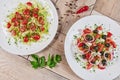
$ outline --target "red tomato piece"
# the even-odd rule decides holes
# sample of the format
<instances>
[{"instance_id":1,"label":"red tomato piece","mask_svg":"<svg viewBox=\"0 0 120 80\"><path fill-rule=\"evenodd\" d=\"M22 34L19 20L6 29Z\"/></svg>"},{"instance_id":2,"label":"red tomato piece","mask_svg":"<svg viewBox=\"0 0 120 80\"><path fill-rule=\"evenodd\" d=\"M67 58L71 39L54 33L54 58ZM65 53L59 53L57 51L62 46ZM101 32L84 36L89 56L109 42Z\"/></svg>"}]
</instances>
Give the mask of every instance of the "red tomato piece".
<instances>
[{"instance_id":1,"label":"red tomato piece","mask_svg":"<svg viewBox=\"0 0 120 80\"><path fill-rule=\"evenodd\" d=\"M111 54L113 53L109 54L108 59L111 60L113 59L113 54Z\"/></svg>"},{"instance_id":2,"label":"red tomato piece","mask_svg":"<svg viewBox=\"0 0 120 80\"><path fill-rule=\"evenodd\" d=\"M36 34L34 36L33 34L33 39L37 41L38 40L40 39L40 35Z\"/></svg>"},{"instance_id":3,"label":"red tomato piece","mask_svg":"<svg viewBox=\"0 0 120 80\"><path fill-rule=\"evenodd\" d=\"M86 34L87 33L91 33L91 30L88 28L87 28L82 31Z\"/></svg>"},{"instance_id":4,"label":"red tomato piece","mask_svg":"<svg viewBox=\"0 0 120 80\"><path fill-rule=\"evenodd\" d=\"M93 46L90 46L90 50L93 50Z\"/></svg>"},{"instance_id":5,"label":"red tomato piece","mask_svg":"<svg viewBox=\"0 0 120 80\"><path fill-rule=\"evenodd\" d=\"M11 19L11 22L15 22L16 20L15 16L14 18Z\"/></svg>"},{"instance_id":6,"label":"red tomato piece","mask_svg":"<svg viewBox=\"0 0 120 80\"><path fill-rule=\"evenodd\" d=\"M42 20L38 22L41 24L44 25L44 20Z\"/></svg>"},{"instance_id":7,"label":"red tomato piece","mask_svg":"<svg viewBox=\"0 0 120 80\"><path fill-rule=\"evenodd\" d=\"M102 43L99 47L99 50L97 51L101 52L103 50L104 46Z\"/></svg>"},{"instance_id":8,"label":"red tomato piece","mask_svg":"<svg viewBox=\"0 0 120 80\"><path fill-rule=\"evenodd\" d=\"M27 25L28 21L29 20L25 19L22 21L22 25Z\"/></svg>"},{"instance_id":9,"label":"red tomato piece","mask_svg":"<svg viewBox=\"0 0 120 80\"><path fill-rule=\"evenodd\" d=\"M25 41L23 42L28 42L29 40L30 39L26 36L26 38L25 36L23 40Z\"/></svg>"},{"instance_id":10,"label":"red tomato piece","mask_svg":"<svg viewBox=\"0 0 120 80\"><path fill-rule=\"evenodd\" d=\"M25 15L24 17L27 21L30 17L30 15Z\"/></svg>"},{"instance_id":11,"label":"red tomato piece","mask_svg":"<svg viewBox=\"0 0 120 80\"><path fill-rule=\"evenodd\" d=\"M42 31L46 30L45 29L44 26L40 27L41 32Z\"/></svg>"},{"instance_id":12,"label":"red tomato piece","mask_svg":"<svg viewBox=\"0 0 120 80\"><path fill-rule=\"evenodd\" d=\"M89 60L91 56L91 53L86 53L88 54L85 54L87 60Z\"/></svg>"},{"instance_id":13,"label":"red tomato piece","mask_svg":"<svg viewBox=\"0 0 120 80\"><path fill-rule=\"evenodd\" d=\"M12 36L16 36L16 31L14 30L11 31Z\"/></svg>"},{"instance_id":14,"label":"red tomato piece","mask_svg":"<svg viewBox=\"0 0 120 80\"><path fill-rule=\"evenodd\" d=\"M96 39L100 38L100 34L96 34L95 39Z\"/></svg>"},{"instance_id":15,"label":"red tomato piece","mask_svg":"<svg viewBox=\"0 0 120 80\"><path fill-rule=\"evenodd\" d=\"M36 18L38 18L38 14L36 13L35 13L32 15Z\"/></svg>"},{"instance_id":16,"label":"red tomato piece","mask_svg":"<svg viewBox=\"0 0 120 80\"><path fill-rule=\"evenodd\" d=\"M24 15L30 15L30 10L29 9L25 9L23 12Z\"/></svg>"},{"instance_id":17,"label":"red tomato piece","mask_svg":"<svg viewBox=\"0 0 120 80\"><path fill-rule=\"evenodd\" d=\"M38 8L34 8L33 11L34 13L38 13L39 9Z\"/></svg>"},{"instance_id":18,"label":"red tomato piece","mask_svg":"<svg viewBox=\"0 0 120 80\"><path fill-rule=\"evenodd\" d=\"M34 25L29 28L33 31L37 30L36 29L36 26Z\"/></svg>"},{"instance_id":19,"label":"red tomato piece","mask_svg":"<svg viewBox=\"0 0 120 80\"><path fill-rule=\"evenodd\" d=\"M39 17L38 20L40 24L44 25L44 21L42 17Z\"/></svg>"},{"instance_id":20,"label":"red tomato piece","mask_svg":"<svg viewBox=\"0 0 120 80\"><path fill-rule=\"evenodd\" d=\"M111 32L107 32L107 37L111 37L112 35L112 33Z\"/></svg>"},{"instance_id":21,"label":"red tomato piece","mask_svg":"<svg viewBox=\"0 0 120 80\"><path fill-rule=\"evenodd\" d=\"M16 15L15 14L16 18L22 20L22 15L18 12L15 13Z\"/></svg>"},{"instance_id":22,"label":"red tomato piece","mask_svg":"<svg viewBox=\"0 0 120 80\"><path fill-rule=\"evenodd\" d=\"M22 32L25 32L26 30L26 26L25 28L24 26L20 28L21 33Z\"/></svg>"},{"instance_id":23,"label":"red tomato piece","mask_svg":"<svg viewBox=\"0 0 120 80\"><path fill-rule=\"evenodd\" d=\"M8 22L7 24L7 28L10 28L11 27L11 23Z\"/></svg>"},{"instance_id":24,"label":"red tomato piece","mask_svg":"<svg viewBox=\"0 0 120 80\"><path fill-rule=\"evenodd\" d=\"M106 43L110 43L112 40L110 38L106 38Z\"/></svg>"},{"instance_id":25,"label":"red tomato piece","mask_svg":"<svg viewBox=\"0 0 120 80\"><path fill-rule=\"evenodd\" d=\"M84 44L85 43L78 43L78 47L82 47Z\"/></svg>"},{"instance_id":26,"label":"red tomato piece","mask_svg":"<svg viewBox=\"0 0 120 80\"><path fill-rule=\"evenodd\" d=\"M102 26L99 26L95 29L99 30L102 30Z\"/></svg>"},{"instance_id":27,"label":"red tomato piece","mask_svg":"<svg viewBox=\"0 0 120 80\"><path fill-rule=\"evenodd\" d=\"M99 64L98 67L98 68L102 70L105 69L105 66Z\"/></svg>"},{"instance_id":28,"label":"red tomato piece","mask_svg":"<svg viewBox=\"0 0 120 80\"><path fill-rule=\"evenodd\" d=\"M29 6L32 6L32 3L30 2L25 3Z\"/></svg>"},{"instance_id":29,"label":"red tomato piece","mask_svg":"<svg viewBox=\"0 0 120 80\"><path fill-rule=\"evenodd\" d=\"M118 47L117 46L115 42L113 41L110 42L110 43L113 47L114 48Z\"/></svg>"},{"instance_id":30,"label":"red tomato piece","mask_svg":"<svg viewBox=\"0 0 120 80\"><path fill-rule=\"evenodd\" d=\"M88 63L86 69L91 69L93 65L90 63Z\"/></svg>"},{"instance_id":31,"label":"red tomato piece","mask_svg":"<svg viewBox=\"0 0 120 80\"><path fill-rule=\"evenodd\" d=\"M78 37L77 42L77 44L80 43L80 39Z\"/></svg>"},{"instance_id":32,"label":"red tomato piece","mask_svg":"<svg viewBox=\"0 0 120 80\"><path fill-rule=\"evenodd\" d=\"M110 49L106 47L105 50L109 51L108 50Z\"/></svg>"},{"instance_id":33,"label":"red tomato piece","mask_svg":"<svg viewBox=\"0 0 120 80\"><path fill-rule=\"evenodd\" d=\"M14 24L14 26L18 26L20 23L17 21L15 21Z\"/></svg>"},{"instance_id":34,"label":"red tomato piece","mask_svg":"<svg viewBox=\"0 0 120 80\"><path fill-rule=\"evenodd\" d=\"M100 58L97 54L94 58L96 60L98 60Z\"/></svg>"},{"instance_id":35,"label":"red tomato piece","mask_svg":"<svg viewBox=\"0 0 120 80\"><path fill-rule=\"evenodd\" d=\"M41 17L39 17L38 20L39 21L43 20L43 18Z\"/></svg>"}]
</instances>

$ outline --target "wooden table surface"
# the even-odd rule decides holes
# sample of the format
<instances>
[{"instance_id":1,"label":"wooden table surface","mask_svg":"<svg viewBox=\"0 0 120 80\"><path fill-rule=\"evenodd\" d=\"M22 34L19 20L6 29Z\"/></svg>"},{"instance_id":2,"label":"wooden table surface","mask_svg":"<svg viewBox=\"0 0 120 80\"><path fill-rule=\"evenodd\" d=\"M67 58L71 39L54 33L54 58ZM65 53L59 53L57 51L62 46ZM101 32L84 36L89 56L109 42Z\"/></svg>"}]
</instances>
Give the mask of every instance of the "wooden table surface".
<instances>
[{"instance_id":1,"label":"wooden table surface","mask_svg":"<svg viewBox=\"0 0 120 80\"><path fill-rule=\"evenodd\" d=\"M89 15L105 15L111 18L119 23L120 23L120 0L52 0L58 12L59 18L59 28L57 32L56 36L52 43L45 49L41 52L37 53L39 56L44 55L46 56L47 55L50 53L51 54L60 54L62 57L62 62L56 66L56 67L52 69L48 68L40 69L36 69L36 70L32 68L30 62L29 64L30 57L28 56L19 56L10 54L5 51L1 49L0 50L0 80L83 80L76 75L72 71L67 63L66 58L65 60L64 49L64 42L66 34L69 29L74 22L83 17ZM90 7L89 11L82 13L78 15L74 15L69 11L75 11L81 7L82 6L83 6L86 5L90 6ZM114 80L120 80L120 77L118 77Z\"/></svg>"}]
</instances>

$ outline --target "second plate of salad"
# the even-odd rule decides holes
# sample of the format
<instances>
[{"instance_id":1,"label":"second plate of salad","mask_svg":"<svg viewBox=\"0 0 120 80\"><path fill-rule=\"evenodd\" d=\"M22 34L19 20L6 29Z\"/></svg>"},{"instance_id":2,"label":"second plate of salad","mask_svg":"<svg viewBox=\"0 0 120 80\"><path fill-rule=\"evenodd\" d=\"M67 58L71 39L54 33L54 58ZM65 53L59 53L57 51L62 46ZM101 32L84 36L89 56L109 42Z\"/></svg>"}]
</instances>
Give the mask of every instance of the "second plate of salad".
<instances>
[{"instance_id":1,"label":"second plate of salad","mask_svg":"<svg viewBox=\"0 0 120 80\"><path fill-rule=\"evenodd\" d=\"M117 77L120 73L119 71L120 71L119 67L120 65L119 60L120 62L120 53L119 55L120 49L120 35L119 31L120 27L116 22L105 16L91 15L93 16L88 16L79 20L74 24L73 25L68 32L66 37L65 44L64 49L65 47L65 53L68 63L73 71L79 76L85 80L108 80L106 79L112 80Z\"/></svg>"}]
</instances>

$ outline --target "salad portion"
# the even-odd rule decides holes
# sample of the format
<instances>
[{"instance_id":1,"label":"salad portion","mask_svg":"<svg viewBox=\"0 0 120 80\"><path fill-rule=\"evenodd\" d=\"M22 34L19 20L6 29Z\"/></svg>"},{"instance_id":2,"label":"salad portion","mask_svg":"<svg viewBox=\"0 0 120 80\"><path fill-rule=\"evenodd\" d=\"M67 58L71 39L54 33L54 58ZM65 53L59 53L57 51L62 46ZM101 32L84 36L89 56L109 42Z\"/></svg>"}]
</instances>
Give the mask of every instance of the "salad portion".
<instances>
[{"instance_id":1,"label":"salad portion","mask_svg":"<svg viewBox=\"0 0 120 80\"><path fill-rule=\"evenodd\" d=\"M48 34L49 32L49 23L47 19L48 15L48 14L47 10L38 3L36 2L34 2L34 5L32 2L28 2L25 4L20 3L13 13L12 12L9 16L8 14L8 19L7 26L6 26L8 30L15 39L24 43L36 42L41 40L42 36Z\"/></svg>"},{"instance_id":2,"label":"salad portion","mask_svg":"<svg viewBox=\"0 0 120 80\"><path fill-rule=\"evenodd\" d=\"M103 69L101 70L105 69L109 62L111 62L113 60L114 52L114 51L116 48L117 47L116 44L113 39L112 34L111 32L106 32L104 31L102 26L98 26L94 29L88 28L83 29L81 34L75 35L74 41L73 43L75 47L77 50L76 54L75 54L77 59L81 60L83 62L85 70L86 69L90 69L92 68Z\"/></svg>"}]
</instances>

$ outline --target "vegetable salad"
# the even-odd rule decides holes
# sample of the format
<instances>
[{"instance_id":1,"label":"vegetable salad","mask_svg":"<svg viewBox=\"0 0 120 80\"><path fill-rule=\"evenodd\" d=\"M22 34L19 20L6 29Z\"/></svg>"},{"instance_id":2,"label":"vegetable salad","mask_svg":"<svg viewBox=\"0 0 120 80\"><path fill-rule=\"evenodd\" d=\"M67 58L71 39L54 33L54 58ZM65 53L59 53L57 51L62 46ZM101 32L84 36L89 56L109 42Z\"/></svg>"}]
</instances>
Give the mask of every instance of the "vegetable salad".
<instances>
[{"instance_id":1,"label":"vegetable salad","mask_svg":"<svg viewBox=\"0 0 120 80\"><path fill-rule=\"evenodd\" d=\"M9 21L7 22L7 26L6 26L8 30L11 34L16 40L19 40L24 43L35 42L39 41L39 39L40 41L42 37L41 36L45 34L48 34L49 30L49 24L47 20L48 14L47 10L44 8L38 3L36 2L34 5L32 2L28 2L25 4L20 3L16 9L15 12L11 13L8 17Z\"/></svg>"},{"instance_id":2,"label":"vegetable salad","mask_svg":"<svg viewBox=\"0 0 120 80\"><path fill-rule=\"evenodd\" d=\"M83 60L84 64L84 68L87 69L96 68L101 69L105 69L109 62L111 62L113 60L114 52L114 48L115 50L117 46L116 45L116 44L112 38L112 33L110 32L105 32L104 33L103 28L102 26L98 26L94 29L86 28L83 30L81 35L76 35L76 37L74 41L75 47L76 47L78 51L79 52L75 55L79 58Z\"/></svg>"}]
</instances>

